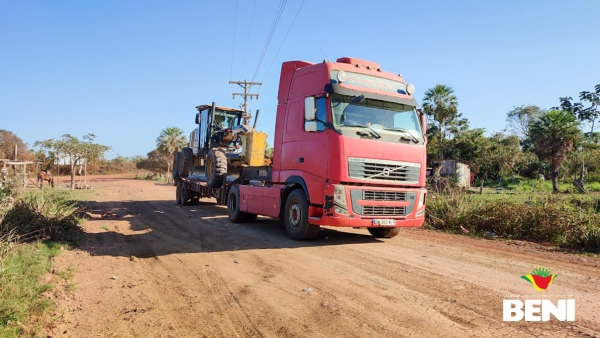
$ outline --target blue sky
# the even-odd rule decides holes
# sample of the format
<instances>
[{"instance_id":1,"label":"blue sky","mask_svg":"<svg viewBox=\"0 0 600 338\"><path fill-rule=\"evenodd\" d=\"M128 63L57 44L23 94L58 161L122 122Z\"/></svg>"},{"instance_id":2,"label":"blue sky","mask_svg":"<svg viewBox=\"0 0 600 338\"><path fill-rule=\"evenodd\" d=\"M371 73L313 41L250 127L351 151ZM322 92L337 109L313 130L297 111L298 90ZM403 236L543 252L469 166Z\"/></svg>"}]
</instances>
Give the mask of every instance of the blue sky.
<instances>
[{"instance_id":1,"label":"blue sky","mask_svg":"<svg viewBox=\"0 0 600 338\"><path fill-rule=\"evenodd\" d=\"M97 135L96 141L113 147L106 157L143 155L152 150L162 128L179 126L187 135L194 127L195 105L216 101L218 105L237 106L241 101L232 99L231 94L240 90L227 82L252 78L279 3L275 0L165 1L16 1L0 0L0 128L12 131L31 145L37 140L52 138L69 133L79 137L90 132ZM273 136L280 62L298 59L315 62L349 56L375 61L385 70L401 74L417 87L416 98L421 101L424 91L440 83L452 86L458 98L460 111L470 120L471 126L485 128L489 133L504 129L506 112L516 105L533 104L546 108L558 105L558 96L573 96L600 83L600 1L346 1L306 0L279 54L275 55L302 1L294 0L287 3L255 81L264 81L264 86L256 89L261 99L252 102L252 110L261 109L258 128Z\"/></svg>"}]
</instances>

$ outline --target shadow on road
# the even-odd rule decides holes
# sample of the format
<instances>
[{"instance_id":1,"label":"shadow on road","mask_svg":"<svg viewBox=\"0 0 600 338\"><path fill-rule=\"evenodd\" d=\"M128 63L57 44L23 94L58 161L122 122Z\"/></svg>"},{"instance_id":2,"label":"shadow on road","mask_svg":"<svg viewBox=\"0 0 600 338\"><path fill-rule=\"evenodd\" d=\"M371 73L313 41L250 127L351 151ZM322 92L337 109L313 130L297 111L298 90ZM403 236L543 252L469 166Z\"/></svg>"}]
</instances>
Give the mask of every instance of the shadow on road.
<instances>
[{"instance_id":1,"label":"shadow on road","mask_svg":"<svg viewBox=\"0 0 600 338\"><path fill-rule=\"evenodd\" d=\"M148 258L178 253L217 252L262 249L272 249L347 245L384 242L366 234L359 234L326 228L322 228L317 238L310 241L297 241L289 239L279 221L268 218L259 218L255 223L237 224L229 222L226 208L209 202L194 206L181 206L172 201L158 201L91 202L90 220L86 225L85 241L78 247L95 255L101 255Z\"/></svg>"}]
</instances>

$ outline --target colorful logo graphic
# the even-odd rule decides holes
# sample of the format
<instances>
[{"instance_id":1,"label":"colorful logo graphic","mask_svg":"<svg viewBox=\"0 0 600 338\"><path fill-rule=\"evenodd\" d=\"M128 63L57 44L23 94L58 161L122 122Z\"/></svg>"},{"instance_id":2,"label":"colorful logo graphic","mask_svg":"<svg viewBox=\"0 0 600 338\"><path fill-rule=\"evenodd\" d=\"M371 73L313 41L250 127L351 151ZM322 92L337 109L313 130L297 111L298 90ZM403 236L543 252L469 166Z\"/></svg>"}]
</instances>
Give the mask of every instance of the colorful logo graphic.
<instances>
[{"instance_id":1,"label":"colorful logo graphic","mask_svg":"<svg viewBox=\"0 0 600 338\"><path fill-rule=\"evenodd\" d=\"M548 287L553 281L556 276L557 275L553 275L549 269L542 267L538 267L533 269L530 274L521 276L521 278L526 280L532 284L535 289L541 292L545 291Z\"/></svg>"}]
</instances>

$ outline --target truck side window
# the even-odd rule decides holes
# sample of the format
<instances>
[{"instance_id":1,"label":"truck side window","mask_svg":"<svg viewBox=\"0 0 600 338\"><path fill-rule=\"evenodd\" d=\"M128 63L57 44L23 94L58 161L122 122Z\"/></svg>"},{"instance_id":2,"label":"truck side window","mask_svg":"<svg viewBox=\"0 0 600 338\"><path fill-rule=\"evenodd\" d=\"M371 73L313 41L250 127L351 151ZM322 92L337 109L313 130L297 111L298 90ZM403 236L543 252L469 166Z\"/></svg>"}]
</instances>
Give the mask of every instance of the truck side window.
<instances>
[{"instance_id":1,"label":"truck side window","mask_svg":"<svg viewBox=\"0 0 600 338\"><path fill-rule=\"evenodd\" d=\"M316 104L317 108L316 117L319 121L323 121L326 122L327 120L327 111L326 98L317 98L316 100ZM326 128L325 124L321 122L317 122L317 131L324 131L327 129Z\"/></svg>"}]
</instances>

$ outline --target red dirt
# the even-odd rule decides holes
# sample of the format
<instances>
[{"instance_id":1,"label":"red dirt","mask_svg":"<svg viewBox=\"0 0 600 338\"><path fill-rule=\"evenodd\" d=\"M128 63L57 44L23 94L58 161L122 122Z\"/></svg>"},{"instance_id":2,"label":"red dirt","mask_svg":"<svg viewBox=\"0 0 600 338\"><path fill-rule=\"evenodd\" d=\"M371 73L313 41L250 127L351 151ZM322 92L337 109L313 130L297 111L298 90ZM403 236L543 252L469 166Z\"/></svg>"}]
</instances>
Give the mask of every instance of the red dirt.
<instances>
[{"instance_id":1,"label":"red dirt","mask_svg":"<svg viewBox=\"0 0 600 338\"><path fill-rule=\"evenodd\" d=\"M207 201L198 206L181 207L175 204L175 187L145 181L109 176L92 178L90 183L95 189L92 216L83 226L87 238L77 249L65 251L58 259L58 268L74 267L77 292L58 298L61 317L50 335L76 337L316 337L478 336L558 336L599 335L600 329L600 258L552 251L532 244L479 239L419 229L403 229L397 238L386 240L373 239L366 230L342 229L324 229L315 241L299 242L288 239L276 220L261 218L254 224L233 224L228 222L226 209ZM543 295L548 298L576 298L576 322L502 322L502 300L508 295L528 295L532 298L542 298L529 282L519 278L538 266L545 266L558 276Z\"/></svg>"}]
</instances>

